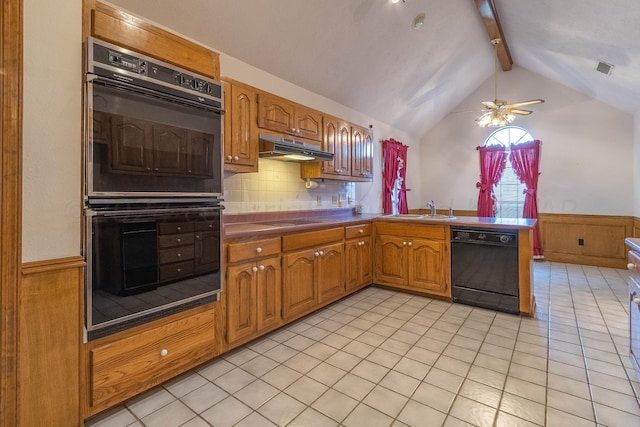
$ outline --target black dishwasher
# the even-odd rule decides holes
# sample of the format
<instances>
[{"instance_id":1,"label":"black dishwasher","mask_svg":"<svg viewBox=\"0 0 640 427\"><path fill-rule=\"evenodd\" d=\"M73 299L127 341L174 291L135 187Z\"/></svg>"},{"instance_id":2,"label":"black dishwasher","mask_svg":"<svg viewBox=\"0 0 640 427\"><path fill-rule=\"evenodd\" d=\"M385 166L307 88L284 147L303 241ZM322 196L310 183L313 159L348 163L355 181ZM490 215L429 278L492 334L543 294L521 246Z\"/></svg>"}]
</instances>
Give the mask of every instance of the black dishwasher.
<instances>
[{"instance_id":1,"label":"black dishwasher","mask_svg":"<svg viewBox=\"0 0 640 427\"><path fill-rule=\"evenodd\" d=\"M461 303L511 313L519 313L518 260L518 237L517 230L479 229L468 227L451 227L451 277L453 302Z\"/></svg>"}]
</instances>

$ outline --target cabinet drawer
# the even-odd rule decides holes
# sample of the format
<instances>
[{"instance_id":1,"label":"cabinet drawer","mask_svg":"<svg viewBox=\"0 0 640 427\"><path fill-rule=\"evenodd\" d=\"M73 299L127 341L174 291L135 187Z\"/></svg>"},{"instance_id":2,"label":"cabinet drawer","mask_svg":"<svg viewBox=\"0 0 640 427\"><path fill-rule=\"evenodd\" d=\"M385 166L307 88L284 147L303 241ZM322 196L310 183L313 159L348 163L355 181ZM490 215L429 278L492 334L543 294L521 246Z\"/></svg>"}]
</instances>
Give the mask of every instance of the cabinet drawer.
<instances>
[{"instance_id":1,"label":"cabinet drawer","mask_svg":"<svg viewBox=\"0 0 640 427\"><path fill-rule=\"evenodd\" d=\"M163 235L170 234L175 234L193 232L194 230L194 222L186 222L182 223L176 222L172 222L170 223L159 223L158 228L159 234Z\"/></svg>"},{"instance_id":2,"label":"cabinet drawer","mask_svg":"<svg viewBox=\"0 0 640 427\"><path fill-rule=\"evenodd\" d=\"M446 236L445 226L409 224L400 222L375 222L375 229L377 234L389 234L397 236L410 237L421 237L431 239L437 239L444 240Z\"/></svg>"},{"instance_id":3,"label":"cabinet drawer","mask_svg":"<svg viewBox=\"0 0 640 427\"><path fill-rule=\"evenodd\" d=\"M284 236L283 239L283 250L288 251L313 247L337 241L342 240L344 235L344 227L333 228L316 231L298 233Z\"/></svg>"},{"instance_id":4,"label":"cabinet drawer","mask_svg":"<svg viewBox=\"0 0 640 427\"><path fill-rule=\"evenodd\" d=\"M160 248L168 248L177 246L193 244L194 240L194 237L192 233L186 234L180 234L164 235L160 236L158 240Z\"/></svg>"},{"instance_id":5,"label":"cabinet drawer","mask_svg":"<svg viewBox=\"0 0 640 427\"><path fill-rule=\"evenodd\" d=\"M217 230L218 224L217 222L211 221L199 221L195 223L195 231L208 231Z\"/></svg>"},{"instance_id":6,"label":"cabinet drawer","mask_svg":"<svg viewBox=\"0 0 640 427\"><path fill-rule=\"evenodd\" d=\"M115 403L137 394L211 358L215 354L214 327L215 312L210 311L188 317L94 349L90 350L91 376L91 405Z\"/></svg>"},{"instance_id":7,"label":"cabinet drawer","mask_svg":"<svg viewBox=\"0 0 640 427\"><path fill-rule=\"evenodd\" d=\"M638 282L640 282L640 254L634 251L628 251L628 262L627 267L633 278Z\"/></svg>"},{"instance_id":8,"label":"cabinet drawer","mask_svg":"<svg viewBox=\"0 0 640 427\"><path fill-rule=\"evenodd\" d=\"M242 261L253 259L259 257L275 255L281 252L281 242L280 237L275 237L273 238L263 239L244 242L231 243L228 247L228 262L232 263Z\"/></svg>"},{"instance_id":9,"label":"cabinet drawer","mask_svg":"<svg viewBox=\"0 0 640 427\"><path fill-rule=\"evenodd\" d=\"M193 244L189 246L182 246L173 248L165 249L160 250L159 256L160 260L160 264L165 264L172 263L185 260L194 259L194 249Z\"/></svg>"},{"instance_id":10,"label":"cabinet drawer","mask_svg":"<svg viewBox=\"0 0 640 427\"><path fill-rule=\"evenodd\" d=\"M165 281L184 276L192 274L194 271L194 263L192 259L188 261L178 262L165 265L162 265L159 270L160 277L160 281Z\"/></svg>"},{"instance_id":11,"label":"cabinet drawer","mask_svg":"<svg viewBox=\"0 0 640 427\"><path fill-rule=\"evenodd\" d=\"M345 239L357 238L364 236L369 236L371 233L371 224L359 224L357 225L349 226L345 226Z\"/></svg>"}]
</instances>

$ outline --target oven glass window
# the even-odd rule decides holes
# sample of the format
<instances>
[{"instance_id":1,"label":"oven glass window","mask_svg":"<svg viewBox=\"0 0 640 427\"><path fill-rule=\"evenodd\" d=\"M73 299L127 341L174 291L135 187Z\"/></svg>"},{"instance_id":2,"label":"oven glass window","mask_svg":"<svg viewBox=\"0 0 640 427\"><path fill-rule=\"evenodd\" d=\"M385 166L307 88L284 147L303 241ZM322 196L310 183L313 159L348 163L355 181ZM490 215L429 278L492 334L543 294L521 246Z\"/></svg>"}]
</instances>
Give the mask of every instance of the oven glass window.
<instances>
[{"instance_id":1,"label":"oven glass window","mask_svg":"<svg viewBox=\"0 0 640 427\"><path fill-rule=\"evenodd\" d=\"M222 186L221 167L221 117L219 113L185 105L168 97L163 98L119 87L108 86L95 82L90 84L89 97L92 134L88 146L88 197L143 194L152 196L168 194L185 195L220 195Z\"/></svg>"},{"instance_id":2,"label":"oven glass window","mask_svg":"<svg viewBox=\"0 0 640 427\"><path fill-rule=\"evenodd\" d=\"M215 295L221 290L220 241L220 211L215 211L146 215L138 213L110 215L96 215L89 217L91 255L88 276L89 285L87 311L87 321L90 339L140 323L157 314L166 314L215 300Z\"/></svg>"}]
</instances>

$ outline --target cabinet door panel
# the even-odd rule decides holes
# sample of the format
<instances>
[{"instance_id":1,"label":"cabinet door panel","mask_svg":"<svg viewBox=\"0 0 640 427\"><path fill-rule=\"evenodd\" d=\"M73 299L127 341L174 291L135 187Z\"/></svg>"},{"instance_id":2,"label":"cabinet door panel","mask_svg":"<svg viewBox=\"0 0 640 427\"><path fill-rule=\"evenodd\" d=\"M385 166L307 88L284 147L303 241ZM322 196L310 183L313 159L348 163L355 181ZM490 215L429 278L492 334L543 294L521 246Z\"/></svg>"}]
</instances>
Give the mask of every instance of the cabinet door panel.
<instances>
[{"instance_id":1,"label":"cabinet door panel","mask_svg":"<svg viewBox=\"0 0 640 427\"><path fill-rule=\"evenodd\" d=\"M194 253L195 267L196 271L216 269L220 269L220 235L216 232L197 232L194 236Z\"/></svg>"},{"instance_id":2,"label":"cabinet door panel","mask_svg":"<svg viewBox=\"0 0 640 427\"><path fill-rule=\"evenodd\" d=\"M388 284L407 285L407 270L406 250L405 239L397 237L384 235L378 235L376 238L376 256L375 281L384 284Z\"/></svg>"},{"instance_id":3,"label":"cabinet door panel","mask_svg":"<svg viewBox=\"0 0 640 427\"><path fill-rule=\"evenodd\" d=\"M351 141L350 124L346 122L340 122L338 125L338 133L337 150L339 154L338 161L336 162L336 166L340 175L351 176Z\"/></svg>"},{"instance_id":4,"label":"cabinet door panel","mask_svg":"<svg viewBox=\"0 0 640 427\"><path fill-rule=\"evenodd\" d=\"M350 240L345 243L345 277L346 275L345 284L346 290L349 291L358 287L359 287L361 281L360 248L359 241L355 240Z\"/></svg>"},{"instance_id":5,"label":"cabinet door panel","mask_svg":"<svg viewBox=\"0 0 640 427\"><path fill-rule=\"evenodd\" d=\"M337 120L326 116L324 116L324 123L323 150L334 154L333 160L324 162L322 168L324 173L331 175L338 174L340 160L339 159L341 152L338 146L338 127Z\"/></svg>"},{"instance_id":6,"label":"cabinet door panel","mask_svg":"<svg viewBox=\"0 0 640 427\"><path fill-rule=\"evenodd\" d=\"M293 133L295 128L294 109L294 105L290 101L265 93L259 93L258 118L258 126L278 132Z\"/></svg>"},{"instance_id":7,"label":"cabinet door panel","mask_svg":"<svg viewBox=\"0 0 640 427\"><path fill-rule=\"evenodd\" d=\"M244 166L248 168L247 171L257 171L258 153L258 138L256 126L257 107L256 104L256 91L248 87L233 84L231 88L231 134L230 149L225 151L225 162L231 163L238 166Z\"/></svg>"},{"instance_id":8,"label":"cabinet door panel","mask_svg":"<svg viewBox=\"0 0 640 427\"><path fill-rule=\"evenodd\" d=\"M316 284L316 258L314 250L307 250L283 255L283 264L285 268L283 276L283 316L285 319L307 311L314 307L317 303Z\"/></svg>"},{"instance_id":9,"label":"cabinet door panel","mask_svg":"<svg viewBox=\"0 0 640 427\"><path fill-rule=\"evenodd\" d=\"M281 320L281 277L280 258L274 258L257 261L259 271L258 271L257 294L257 327L258 331L279 324Z\"/></svg>"},{"instance_id":10,"label":"cabinet door panel","mask_svg":"<svg viewBox=\"0 0 640 427\"><path fill-rule=\"evenodd\" d=\"M297 104L295 106L295 135L317 141L322 141L322 117L321 113L301 105Z\"/></svg>"},{"instance_id":11,"label":"cabinet door panel","mask_svg":"<svg viewBox=\"0 0 640 427\"><path fill-rule=\"evenodd\" d=\"M433 241L418 239L411 239L410 254L408 261L408 267L409 283L414 287L437 292L444 292L446 289L446 280L444 272L445 261L444 257L445 251L445 246L444 242Z\"/></svg>"},{"instance_id":12,"label":"cabinet door panel","mask_svg":"<svg viewBox=\"0 0 640 427\"><path fill-rule=\"evenodd\" d=\"M227 298L227 341L230 343L251 335L256 332L256 273L252 271L254 264L249 263L235 266L230 266L227 271L227 285L225 291Z\"/></svg>"},{"instance_id":13,"label":"cabinet door panel","mask_svg":"<svg viewBox=\"0 0 640 427\"><path fill-rule=\"evenodd\" d=\"M341 295L344 295L345 289L344 260L344 245L340 243L320 248L320 255L318 258L318 294L320 302L335 298Z\"/></svg>"},{"instance_id":14,"label":"cabinet door panel","mask_svg":"<svg viewBox=\"0 0 640 427\"><path fill-rule=\"evenodd\" d=\"M361 273L360 271L361 279L361 285L369 284L373 282L373 256L372 240L370 236L361 240L362 244L360 247L360 261Z\"/></svg>"}]
</instances>

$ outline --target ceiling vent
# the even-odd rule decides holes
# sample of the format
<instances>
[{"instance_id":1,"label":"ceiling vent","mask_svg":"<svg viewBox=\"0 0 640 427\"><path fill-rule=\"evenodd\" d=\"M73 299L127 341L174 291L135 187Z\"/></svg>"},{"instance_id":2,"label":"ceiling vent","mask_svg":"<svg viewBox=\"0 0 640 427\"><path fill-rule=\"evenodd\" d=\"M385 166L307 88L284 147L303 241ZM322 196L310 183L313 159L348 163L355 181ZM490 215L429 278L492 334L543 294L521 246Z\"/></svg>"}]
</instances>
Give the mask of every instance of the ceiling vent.
<instances>
[{"instance_id":1,"label":"ceiling vent","mask_svg":"<svg viewBox=\"0 0 640 427\"><path fill-rule=\"evenodd\" d=\"M596 71L597 71L606 75L611 75L614 65L601 61L598 61L596 67Z\"/></svg>"}]
</instances>

